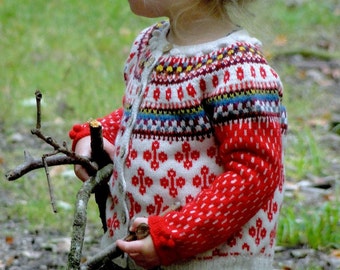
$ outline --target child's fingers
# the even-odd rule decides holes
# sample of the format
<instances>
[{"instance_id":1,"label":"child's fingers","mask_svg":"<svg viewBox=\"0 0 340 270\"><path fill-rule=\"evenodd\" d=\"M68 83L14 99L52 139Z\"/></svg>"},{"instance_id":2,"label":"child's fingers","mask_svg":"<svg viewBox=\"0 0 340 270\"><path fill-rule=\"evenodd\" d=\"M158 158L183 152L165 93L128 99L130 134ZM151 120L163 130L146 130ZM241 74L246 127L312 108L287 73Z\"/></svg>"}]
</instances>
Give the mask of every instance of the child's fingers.
<instances>
[{"instance_id":1,"label":"child's fingers","mask_svg":"<svg viewBox=\"0 0 340 270\"><path fill-rule=\"evenodd\" d=\"M121 240L117 240L116 244L122 251L130 255L135 254L135 256L140 253L143 247L143 246L142 242L138 240L136 241L132 241L130 242Z\"/></svg>"},{"instance_id":2,"label":"child's fingers","mask_svg":"<svg viewBox=\"0 0 340 270\"><path fill-rule=\"evenodd\" d=\"M80 165L75 165L74 167L74 171L76 175L80 180L85 181L89 178L89 176L84 168Z\"/></svg>"}]
</instances>

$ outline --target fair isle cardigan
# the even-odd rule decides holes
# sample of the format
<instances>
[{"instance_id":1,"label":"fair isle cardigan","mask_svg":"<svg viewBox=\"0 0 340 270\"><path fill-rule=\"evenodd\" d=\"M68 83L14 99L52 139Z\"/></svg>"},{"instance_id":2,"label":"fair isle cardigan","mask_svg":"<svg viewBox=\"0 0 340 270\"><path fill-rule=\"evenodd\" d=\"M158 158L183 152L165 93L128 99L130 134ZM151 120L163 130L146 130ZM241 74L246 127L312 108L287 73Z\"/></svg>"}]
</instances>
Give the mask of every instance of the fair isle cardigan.
<instances>
[{"instance_id":1,"label":"fair isle cardigan","mask_svg":"<svg viewBox=\"0 0 340 270\"><path fill-rule=\"evenodd\" d=\"M108 231L104 237L107 244L126 235L130 221L135 217L147 217L152 239L164 269L271 269L274 251L277 220L282 201L284 180L282 138L286 128L285 110L281 104L282 96L282 86L278 75L268 64L261 52L261 46L258 40L250 37L245 30L237 31L221 39L208 43L190 46L177 46L168 43L166 38L169 28L169 22L163 22L144 30L135 41L125 67L126 92L123 101L123 107L100 119L104 137L115 145L116 151L113 157L114 169L109 185L110 191L106 213ZM70 133L74 147L79 139L89 134L88 124L74 125ZM117 262L122 266L128 265L132 269L139 269L126 258ZM171 211L164 215L160 214L176 203L180 203L180 209Z\"/></svg>"}]
</instances>

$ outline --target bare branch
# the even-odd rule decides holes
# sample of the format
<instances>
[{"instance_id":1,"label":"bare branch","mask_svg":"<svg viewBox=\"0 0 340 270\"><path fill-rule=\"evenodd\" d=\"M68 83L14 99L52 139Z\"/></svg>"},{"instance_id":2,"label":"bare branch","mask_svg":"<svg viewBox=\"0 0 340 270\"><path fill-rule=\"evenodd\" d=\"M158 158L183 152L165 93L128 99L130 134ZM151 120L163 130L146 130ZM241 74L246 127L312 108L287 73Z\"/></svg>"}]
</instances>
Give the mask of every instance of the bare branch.
<instances>
[{"instance_id":1,"label":"bare branch","mask_svg":"<svg viewBox=\"0 0 340 270\"><path fill-rule=\"evenodd\" d=\"M106 230L105 205L109 190L107 184L109 178L112 174L113 166L112 162L108 155L103 148L102 128L99 122L93 120L90 124L91 138L91 149L93 154L92 158L96 162L92 162L89 158L80 156L68 149L66 142L61 145L51 137L44 135L41 131L41 103L42 95L38 89L35 93L36 99L37 111L36 128L30 132L35 135L46 143L53 147L53 152L44 155L39 159L33 158L28 152L24 152L25 159L23 163L7 173L6 178L10 181L16 180L27 173L33 170L43 168L45 169L53 211L56 212L52 187L48 167L68 164L79 164L83 166L92 177L85 181L77 196L70 253L69 252L68 269L80 269L80 261L82 253L87 216L87 205L92 192L96 192L96 201L100 210L100 214L103 224L104 231Z\"/></svg>"},{"instance_id":2,"label":"bare branch","mask_svg":"<svg viewBox=\"0 0 340 270\"><path fill-rule=\"evenodd\" d=\"M36 136L42 140L46 143L53 147L54 151L51 153L45 155L46 157L44 162L42 159L34 159L25 151L25 158L24 163L18 166L14 169L6 173L6 178L10 181L16 180L21 177L27 173L33 170L51 166L55 166L69 164L79 164L86 168L90 175L94 175L98 169L97 164L93 163L89 158L80 156L73 152L68 149L66 142L63 142L61 146L56 140L49 136L44 135L40 130L41 126L41 106L42 94L38 89L35 93L36 101L37 113L36 124L36 128L31 130L31 133ZM65 156L57 155L59 154L64 154Z\"/></svg>"},{"instance_id":3,"label":"bare branch","mask_svg":"<svg viewBox=\"0 0 340 270\"><path fill-rule=\"evenodd\" d=\"M98 171L96 175L91 177L86 181L84 183L82 187L77 194L76 207L73 226L73 233L71 243L71 247L68 260L68 270L75 270L80 268L81 257L84 239L86 223L87 215L87 205L90 197L92 193L96 186L105 181L112 175L113 165L112 163L106 166Z\"/></svg>"},{"instance_id":4,"label":"bare branch","mask_svg":"<svg viewBox=\"0 0 340 270\"><path fill-rule=\"evenodd\" d=\"M44 166L46 176L47 180L49 193L50 197L51 205L54 213L57 213L57 210L55 204L55 200L54 196L53 189L51 182L50 177L48 166L46 162L46 156L43 156L42 158L42 162Z\"/></svg>"},{"instance_id":5,"label":"bare branch","mask_svg":"<svg viewBox=\"0 0 340 270\"><path fill-rule=\"evenodd\" d=\"M7 180L12 181L16 180L28 173L34 170L44 168L44 165L41 158L34 159L26 150L24 153L24 163L23 163L12 170L7 172L5 176L6 176ZM86 168L90 170L96 171L98 167L95 163L91 162L87 157L83 157L78 155L71 156L67 156L58 154L59 155L50 156L46 157L45 161L48 167L63 165L79 164Z\"/></svg>"},{"instance_id":6,"label":"bare branch","mask_svg":"<svg viewBox=\"0 0 340 270\"><path fill-rule=\"evenodd\" d=\"M37 114L36 129L40 129L41 127L41 103L42 95L40 91L38 90L36 90L35 94L36 100Z\"/></svg>"}]
</instances>

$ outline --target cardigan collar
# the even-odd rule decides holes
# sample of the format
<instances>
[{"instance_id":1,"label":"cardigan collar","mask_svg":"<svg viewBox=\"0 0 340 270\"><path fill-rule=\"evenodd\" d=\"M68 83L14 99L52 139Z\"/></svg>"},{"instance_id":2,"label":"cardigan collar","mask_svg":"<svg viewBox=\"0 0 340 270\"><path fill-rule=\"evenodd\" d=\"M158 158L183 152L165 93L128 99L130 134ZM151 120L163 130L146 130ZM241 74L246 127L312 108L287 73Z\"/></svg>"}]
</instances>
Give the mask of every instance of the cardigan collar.
<instances>
[{"instance_id":1,"label":"cardigan collar","mask_svg":"<svg viewBox=\"0 0 340 270\"><path fill-rule=\"evenodd\" d=\"M160 51L164 54L176 55L180 55L189 57L194 56L198 56L210 53L221 48L229 46L238 42L246 42L258 46L262 45L258 39L251 37L247 31L243 29L237 30L217 40L200 44L191 45L183 46L169 43L167 39L167 35L169 31L170 27L170 23L168 21L164 21L155 25L152 31L151 36L148 42L149 48L153 51Z\"/></svg>"}]
</instances>

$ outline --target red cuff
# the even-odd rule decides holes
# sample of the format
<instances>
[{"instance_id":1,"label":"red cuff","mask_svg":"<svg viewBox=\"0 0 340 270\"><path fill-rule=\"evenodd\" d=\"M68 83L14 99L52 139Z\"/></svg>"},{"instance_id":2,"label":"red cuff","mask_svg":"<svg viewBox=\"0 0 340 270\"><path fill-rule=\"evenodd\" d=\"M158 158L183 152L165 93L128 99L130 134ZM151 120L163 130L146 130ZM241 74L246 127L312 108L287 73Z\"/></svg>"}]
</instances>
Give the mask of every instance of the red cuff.
<instances>
[{"instance_id":1,"label":"red cuff","mask_svg":"<svg viewBox=\"0 0 340 270\"><path fill-rule=\"evenodd\" d=\"M150 229L150 234L152 238L157 254L161 261L161 265L167 266L177 261L181 260L180 256L176 251L176 244L174 240L170 231L167 231L167 227L164 221L164 217L156 216L151 216L148 218L148 222Z\"/></svg>"},{"instance_id":2,"label":"red cuff","mask_svg":"<svg viewBox=\"0 0 340 270\"><path fill-rule=\"evenodd\" d=\"M90 135L90 131L88 122L83 124L75 124L69 133L69 137L73 140L72 145L72 151L76 150L75 149L75 147L78 141L83 138Z\"/></svg>"}]
</instances>

